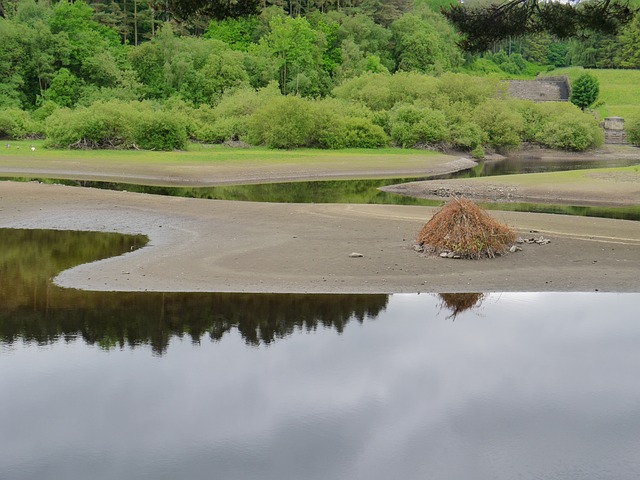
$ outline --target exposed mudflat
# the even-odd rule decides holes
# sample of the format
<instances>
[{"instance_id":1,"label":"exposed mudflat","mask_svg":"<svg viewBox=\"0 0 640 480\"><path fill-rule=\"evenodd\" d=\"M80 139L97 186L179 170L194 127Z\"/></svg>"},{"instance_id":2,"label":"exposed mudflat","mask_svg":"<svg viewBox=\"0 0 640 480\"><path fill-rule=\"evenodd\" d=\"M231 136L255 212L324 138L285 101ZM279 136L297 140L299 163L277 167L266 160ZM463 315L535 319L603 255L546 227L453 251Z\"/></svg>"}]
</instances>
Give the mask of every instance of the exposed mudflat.
<instances>
[{"instance_id":1,"label":"exposed mudflat","mask_svg":"<svg viewBox=\"0 0 640 480\"><path fill-rule=\"evenodd\" d=\"M594 171L579 171L566 176L564 172L543 173L460 179L410 182L380 188L384 191L418 198L442 200L453 197L462 197L481 202L497 202L542 203L584 206L633 206L640 205L640 170L628 171L619 171L598 170ZM540 149L525 150L514 155L528 158L532 161L560 159L569 160L581 159L585 161L627 158L640 160L640 149L632 147L609 147L592 152L578 153L562 152Z\"/></svg>"},{"instance_id":2,"label":"exposed mudflat","mask_svg":"<svg viewBox=\"0 0 640 480\"><path fill-rule=\"evenodd\" d=\"M125 255L80 266L64 272L54 280L61 286L95 290L341 293L455 292L470 291L640 291L640 222L554 215L496 212L491 213L518 231L521 236L542 235L552 240L548 245L523 245L523 251L490 260L455 260L420 256L412 247L415 235L434 212L432 208L384 205L278 204L201 200L29 183L0 182L0 228L42 228L143 233L151 238L148 246ZM358 258L349 257L354 251L363 255Z\"/></svg>"}]
</instances>

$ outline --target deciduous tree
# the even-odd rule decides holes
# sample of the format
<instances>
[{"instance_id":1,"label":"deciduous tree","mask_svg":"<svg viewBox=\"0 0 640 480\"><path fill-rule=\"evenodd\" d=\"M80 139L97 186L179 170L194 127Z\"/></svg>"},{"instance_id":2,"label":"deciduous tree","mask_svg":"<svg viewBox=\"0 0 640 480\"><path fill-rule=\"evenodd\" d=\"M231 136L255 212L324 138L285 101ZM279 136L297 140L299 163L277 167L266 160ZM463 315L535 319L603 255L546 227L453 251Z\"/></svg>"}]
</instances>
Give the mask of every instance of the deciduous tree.
<instances>
[{"instance_id":1,"label":"deciduous tree","mask_svg":"<svg viewBox=\"0 0 640 480\"><path fill-rule=\"evenodd\" d=\"M599 94L599 83L596 77L588 73L580 75L572 84L571 87L570 102L584 110L590 106L596 101Z\"/></svg>"}]
</instances>

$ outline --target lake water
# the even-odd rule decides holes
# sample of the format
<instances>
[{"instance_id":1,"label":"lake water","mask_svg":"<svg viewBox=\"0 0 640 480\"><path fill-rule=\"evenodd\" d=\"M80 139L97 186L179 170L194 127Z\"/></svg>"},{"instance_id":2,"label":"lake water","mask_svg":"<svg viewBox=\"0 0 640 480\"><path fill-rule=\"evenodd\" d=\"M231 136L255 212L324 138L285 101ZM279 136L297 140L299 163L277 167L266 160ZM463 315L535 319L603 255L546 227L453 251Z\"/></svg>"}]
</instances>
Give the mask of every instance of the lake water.
<instances>
[{"instance_id":1,"label":"lake water","mask_svg":"<svg viewBox=\"0 0 640 480\"><path fill-rule=\"evenodd\" d=\"M320 479L324 480L429 479L636 479L640 477L640 341L639 294L569 293L531 293L444 295L281 295L82 292L57 288L47 280L63 266L128 251L143 244L145 238L72 232L0 230L0 476L2 480L43 479Z\"/></svg>"},{"instance_id":2,"label":"lake water","mask_svg":"<svg viewBox=\"0 0 640 480\"><path fill-rule=\"evenodd\" d=\"M47 305L14 309L13 324L4 310L0 353L0 479L60 479L367 479L637 479L640 475L640 347L639 294L492 294L478 297L475 306L454 316L455 299L433 295L354 296L127 294L88 294L73 305L58 305L62 291Z\"/></svg>"},{"instance_id":3,"label":"lake water","mask_svg":"<svg viewBox=\"0 0 640 480\"><path fill-rule=\"evenodd\" d=\"M197 311L174 309L163 317L159 304L155 321L166 340L161 350L139 335L123 344L94 342L89 311L75 333L60 314L57 338L25 341L20 333L0 344L0 477L4 480L33 479L346 479L503 479L526 478L565 479L637 479L640 474L640 324L637 313L639 294L546 294L490 294L477 307L458 314L454 322L440 297L427 295L361 296L357 301L364 306L370 301L373 314L333 315L330 301L299 297L262 296L262 308L245 311L242 305L254 303L251 295L236 296L238 312L232 313L230 299L217 311L215 294L208 299L210 308ZM215 327L195 339L170 325L194 314L228 326L222 335ZM135 311L128 319L124 308L118 321L137 332ZM30 322L45 324L50 318L34 313ZM189 331L189 321L183 321L183 332Z\"/></svg>"}]
</instances>

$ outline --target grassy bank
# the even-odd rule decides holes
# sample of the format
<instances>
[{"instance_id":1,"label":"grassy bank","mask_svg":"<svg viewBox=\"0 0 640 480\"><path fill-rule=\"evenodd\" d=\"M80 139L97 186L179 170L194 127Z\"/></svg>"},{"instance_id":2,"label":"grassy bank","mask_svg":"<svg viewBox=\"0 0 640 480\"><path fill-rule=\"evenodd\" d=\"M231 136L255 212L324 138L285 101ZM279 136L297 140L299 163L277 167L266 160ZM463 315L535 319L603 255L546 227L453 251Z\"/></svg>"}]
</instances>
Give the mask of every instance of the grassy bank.
<instances>
[{"instance_id":1,"label":"grassy bank","mask_svg":"<svg viewBox=\"0 0 640 480\"><path fill-rule=\"evenodd\" d=\"M11 147L2 146L0 150L0 177L33 177L81 180L98 180L136 183L150 185L215 185L235 183L259 183L263 181L281 181L320 178L372 178L422 175L441 172L455 158L426 150L396 149L369 149L327 150L313 149L275 150L262 147L234 148L217 145L190 144L187 151L163 152L127 150L55 150L42 148L42 141L9 142Z\"/></svg>"},{"instance_id":2,"label":"grassy bank","mask_svg":"<svg viewBox=\"0 0 640 480\"><path fill-rule=\"evenodd\" d=\"M584 69L581 67L573 67L555 70L545 75L567 75L572 82L587 70L599 80L600 91L599 100L604 103L595 109L601 118L609 116L619 116L628 118L634 114L640 114L640 96L638 96L638 86L640 83L640 70L602 69Z\"/></svg>"}]
</instances>

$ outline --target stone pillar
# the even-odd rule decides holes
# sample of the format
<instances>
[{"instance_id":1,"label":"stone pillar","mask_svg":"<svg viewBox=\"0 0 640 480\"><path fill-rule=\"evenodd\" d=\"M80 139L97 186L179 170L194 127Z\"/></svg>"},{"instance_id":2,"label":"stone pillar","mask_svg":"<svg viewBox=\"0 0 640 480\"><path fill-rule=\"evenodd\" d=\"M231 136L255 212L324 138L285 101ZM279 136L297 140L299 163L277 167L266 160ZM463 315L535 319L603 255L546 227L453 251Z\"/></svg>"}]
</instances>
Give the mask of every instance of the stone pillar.
<instances>
[{"instance_id":1,"label":"stone pillar","mask_svg":"<svg viewBox=\"0 0 640 480\"><path fill-rule=\"evenodd\" d=\"M605 117L604 122L605 144L622 144L626 143L626 135L624 129L624 118L620 117Z\"/></svg>"}]
</instances>

